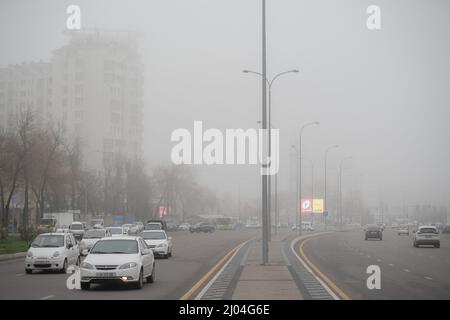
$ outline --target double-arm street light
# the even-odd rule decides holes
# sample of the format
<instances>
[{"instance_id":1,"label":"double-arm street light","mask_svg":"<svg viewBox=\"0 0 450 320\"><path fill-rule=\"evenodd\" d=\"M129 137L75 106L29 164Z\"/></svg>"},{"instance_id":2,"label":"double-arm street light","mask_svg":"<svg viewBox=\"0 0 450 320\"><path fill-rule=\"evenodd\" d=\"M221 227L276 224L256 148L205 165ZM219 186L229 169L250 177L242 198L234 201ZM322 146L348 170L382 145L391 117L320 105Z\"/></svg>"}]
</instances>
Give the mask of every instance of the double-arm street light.
<instances>
[{"instance_id":1,"label":"double-arm street light","mask_svg":"<svg viewBox=\"0 0 450 320\"><path fill-rule=\"evenodd\" d=\"M352 158L350 155L349 157L345 157L345 158L341 160L339 167L339 224L342 229L343 216L342 205L342 171L343 163L347 160L353 159Z\"/></svg>"},{"instance_id":2,"label":"double-arm street light","mask_svg":"<svg viewBox=\"0 0 450 320\"><path fill-rule=\"evenodd\" d=\"M306 127L319 125L320 123L316 121L304 124L300 129L299 136L299 165L298 163L299 169L299 187L298 185L299 193L298 195L300 199L300 205L301 207L302 192L302 137L303 131ZM300 209L299 218L300 228L298 228L298 233L301 234L301 222L302 224L301 217L301 208Z\"/></svg>"},{"instance_id":3,"label":"double-arm street light","mask_svg":"<svg viewBox=\"0 0 450 320\"><path fill-rule=\"evenodd\" d=\"M243 70L243 73L248 73L257 75L261 77L267 86L268 90L268 109L267 114L268 122L267 126L264 126L264 119L263 122L263 129L268 128L269 132L268 137L268 157L271 158L271 112L272 98L271 100L272 94L272 87L275 81L280 77L287 74L292 73L298 73L300 70L294 69L286 71L277 74L271 79L267 78L264 73L262 73L250 70ZM271 237L271 177L269 174L267 177L268 184L267 185L267 205L268 215L267 213L268 225L267 235L269 242Z\"/></svg>"},{"instance_id":4,"label":"double-arm street light","mask_svg":"<svg viewBox=\"0 0 450 320\"><path fill-rule=\"evenodd\" d=\"M324 216L324 221L325 231L327 227L327 219L326 219L328 214L327 207L327 157L330 150L340 147L337 145L331 145L333 146L329 146L325 151L324 170L324 214L326 211L326 214Z\"/></svg>"}]
</instances>

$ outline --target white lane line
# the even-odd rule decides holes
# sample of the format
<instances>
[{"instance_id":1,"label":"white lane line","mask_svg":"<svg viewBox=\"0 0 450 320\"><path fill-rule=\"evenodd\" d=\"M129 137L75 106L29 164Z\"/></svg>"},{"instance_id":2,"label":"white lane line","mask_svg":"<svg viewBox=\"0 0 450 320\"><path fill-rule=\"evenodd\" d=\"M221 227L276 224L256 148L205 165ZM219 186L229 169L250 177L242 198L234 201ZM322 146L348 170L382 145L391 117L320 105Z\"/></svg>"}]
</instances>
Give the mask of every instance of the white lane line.
<instances>
[{"instance_id":1,"label":"white lane line","mask_svg":"<svg viewBox=\"0 0 450 320\"><path fill-rule=\"evenodd\" d=\"M391 263L387 265L389 265L389 266L393 267L395 265Z\"/></svg>"},{"instance_id":2,"label":"white lane line","mask_svg":"<svg viewBox=\"0 0 450 320\"><path fill-rule=\"evenodd\" d=\"M50 296L46 296L39 299L40 300L46 300L50 299L54 297L54 295L48 295Z\"/></svg>"},{"instance_id":3,"label":"white lane line","mask_svg":"<svg viewBox=\"0 0 450 320\"><path fill-rule=\"evenodd\" d=\"M430 277L426 276L424 278L428 280L434 280Z\"/></svg>"},{"instance_id":4,"label":"white lane line","mask_svg":"<svg viewBox=\"0 0 450 320\"><path fill-rule=\"evenodd\" d=\"M377 259L377 262L381 262L383 260L381 259Z\"/></svg>"},{"instance_id":5,"label":"white lane line","mask_svg":"<svg viewBox=\"0 0 450 320\"><path fill-rule=\"evenodd\" d=\"M368 256L366 257L370 259L372 257L370 255L366 255Z\"/></svg>"},{"instance_id":6,"label":"white lane line","mask_svg":"<svg viewBox=\"0 0 450 320\"><path fill-rule=\"evenodd\" d=\"M403 271L407 272L411 272L410 271L409 269L403 269Z\"/></svg>"},{"instance_id":7,"label":"white lane line","mask_svg":"<svg viewBox=\"0 0 450 320\"><path fill-rule=\"evenodd\" d=\"M16 274L16 276L22 276L26 274L23 273L20 273Z\"/></svg>"}]
</instances>

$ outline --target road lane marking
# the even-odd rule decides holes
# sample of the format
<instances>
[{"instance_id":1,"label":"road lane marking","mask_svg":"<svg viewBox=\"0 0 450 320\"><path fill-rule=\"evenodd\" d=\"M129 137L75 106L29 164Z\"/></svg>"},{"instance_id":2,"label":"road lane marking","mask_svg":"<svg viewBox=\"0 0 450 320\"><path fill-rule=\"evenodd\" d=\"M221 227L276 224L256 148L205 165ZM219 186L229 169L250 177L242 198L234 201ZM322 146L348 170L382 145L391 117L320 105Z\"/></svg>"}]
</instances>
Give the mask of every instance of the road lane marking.
<instances>
[{"instance_id":1,"label":"road lane marking","mask_svg":"<svg viewBox=\"0 0 450 320\"><path fill-rule=\"evenodd\" d=\"M309 241L316 237L312 237L301 241L301 242L298 248L301 256L304 260L319 278L323 280L326 284L329 287L338 295L340 299L345 300L350 300L349 296L342 290L332 281L315 265L308 259L303 250L304 244Z\"/></svg>"},{"instance_id":2,"label":"road lane marking","mask_svg":"<svg viewBox=\"0 0 450 320\"><path fill-rule=\"evenodd\" d=\"M206 284L200 292L195 298L194 300L200 300L216 280L222 273L242 247L250 240L248 240L243 243L235 250L233 254L226 262L218 272L216 272L215 276Z\"/></svg>"},{"instance_id":3,"label":"road lane marking","mask_svg":"<svg viewBox=\"0 0 450 320\"><path fill-rule=\"evenodd\" d=\"M43 297L38 300L46 300L50 299L54 297L54 295L50 295Z\"/></svg>"},{"instance_id":4,"label":"road lane marking","mask_svg":"<svg viewBox=\"0 0 450 320\"><path fill-rule=\"evenodd\" d=\"M377 262L381 262L383 260L381 259L377 259Z\"/></svg>"},{"instance_id":5,"label":"road lane marking","mask_svg":"<svg viewBox=\"0 0 450 320\"><path fill-rule=\"evenodd\" d=\"M409 269L403 269L403 271L407 272L411 272L410 271Z\"/></svg>"},{"instance_id":6,"label":"road lane marking","mask_svg":"<svg viewBox=\"0 0 450 320\"><path fill-rule=\"evenodd\" d=\"M179 299L182 300L187 300L205 283L217 269L219 269L232 254L244 243L241 243L232 249L215 265L196 283Z\"/></svg>"},{"instance_id":7,"label":"road lane marking","mask_svg":"<svg viewBox=\"0 0 450 320\"><path fill-rule=\"evenodd\" d=\"M426 276L424 278L428 280L434 280L430 277Z\"/></svg>"},{"instance_id":8,"label":"road lane marking","mask_svg":"<svg viewBox=\"0 0 450 320\"><path fill-rule=\"evenodd\" d=\"M16 274L16 276L22 276L26 274L23 273L20 273Z\"/></svg>"},{"instance_id":9,"label":"road lane marking","mask_svg":"<svg viewBox=\"0 0 450 320\"><path fill-rule=\"evenodd\" d=\"M393 267L395 265L391 263L387 265L389 265L389 266Z\"/></svg>"},{"instance_id":10,"label":"road lane marking","mask_svg":"<svg viewBox=\"0 0 450 320\"><path fill-rule=\"evenodd\" d=\"M325 290L334 300L340 300L340 299L324 282L321 278L316 275L306 263L302 259L294 248L294 244L298 242L303 239L302 237L298 237L294 239L293 239L291 243L291 250L298 260L303 266ZM322 235L324 234L328 234L331 232L326 232L328 233L322 233Z\"/></svg>"},{"instance_id":11,"label":"road lane marking","mask_svg":"<svg viewBox=\"0 0 450 320\"><path fill-rule=\"evenodd\" d=\"M368 256L366 257L370 259L372 257L370 255L366 255Z\"/></svg>"}]
</instances>

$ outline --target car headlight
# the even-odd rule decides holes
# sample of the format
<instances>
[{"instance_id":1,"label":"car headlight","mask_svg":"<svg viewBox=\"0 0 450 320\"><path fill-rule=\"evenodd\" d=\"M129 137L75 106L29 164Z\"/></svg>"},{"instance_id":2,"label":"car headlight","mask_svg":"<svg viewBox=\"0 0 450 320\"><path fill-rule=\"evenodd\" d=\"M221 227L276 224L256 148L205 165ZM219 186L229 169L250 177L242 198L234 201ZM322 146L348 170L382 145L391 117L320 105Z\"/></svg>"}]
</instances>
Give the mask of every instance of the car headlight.
<instances>
[{"instance_id":1,"label":"car headlight","mask_svg":"<svg viewBox=\"0 0 450 320\"><path fill-rule=\"evenodd\" d=\"M133 262L129 262L131 263L126 263L120 266L119 269L128 269L133 268L137 266L137 263Z\"/></svg>"},{"instance_id":2,"label":"car headlight","mask_svg":"<svg viewBox=\"0 0 450 320\"><path fill-rule=\"evenodd\" d=\"M28 259L29 258L32 258L33 256L33 254L30 250L27 254Z\"/></svg>"},{"instance_id":3,"label":"car headlight","mask_svg":"<svg viewBox=\"0 0 450 320\"><path fill-rule=\"evenodd\" d=\"M162 243L158 245L156 246L160 248L162 247L165 247L167 245L164 243Z\"/></svg>"},{"instance_id":4,"label":"car headlight","mask_svg":"<svg viewBox=\"0 0 450 320\"><path fill-rule=\"evenodd\" d=\"M53 254L54 259L55 258L59 256L60 254L60 252L59 251L55 251Z\"/></svg>"},{"instance_id":5,"label":"car headlight","mask_svg":"<svg viewBox=\"0 0 450 320\"><path fill-rule=\"evenodd\" d=\"M87 262L82 262L81 264L81 268L88 269L94 269L94 266Z\"/></svg>"}]
</instances>

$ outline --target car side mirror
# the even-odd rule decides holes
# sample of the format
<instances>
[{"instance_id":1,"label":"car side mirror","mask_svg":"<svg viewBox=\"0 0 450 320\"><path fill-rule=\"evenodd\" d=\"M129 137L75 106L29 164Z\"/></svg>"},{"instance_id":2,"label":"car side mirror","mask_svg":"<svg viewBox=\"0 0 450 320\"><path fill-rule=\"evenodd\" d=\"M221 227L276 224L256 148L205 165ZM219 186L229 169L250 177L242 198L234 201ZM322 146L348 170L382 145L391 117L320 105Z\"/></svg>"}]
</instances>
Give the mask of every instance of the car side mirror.
<instances>
[{"instance_id":1,"label":"car side mirror","mask_svg":"<svg viewBox=\"0 0 450 320\"><path fill-rule=\"evenodd\" d=\"M89 250L87 249L83 249L81 253L82 253L83 256L87 256L89 252Z\"/></svg>"},{"instance_id":2,"label":"car side mirror","mask_svg":"<svg viewBox=\"0 0 450 320\"><path fill-rule=\"evenodd\" d=\"M67 249L69 249L73 247L73 245L71 244L67 244Z\"/></svg>"},{"instance_id":3,"label":"car side mirror","mask_svg":"<svg viewBox=\"0 0 450 320\"><path fill-rule=\"evenodd\" d=\"M147 255L151 253L151 249L146 249L142 250L142 255Z\"/></svg>"}]
</instances>

